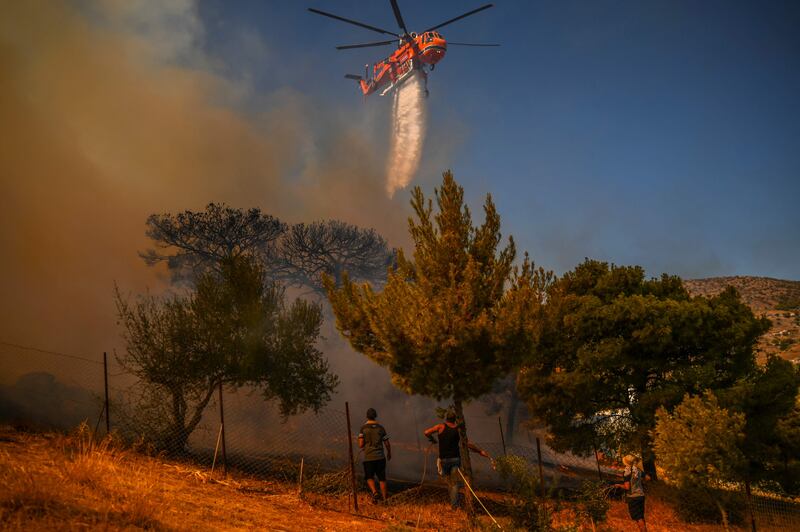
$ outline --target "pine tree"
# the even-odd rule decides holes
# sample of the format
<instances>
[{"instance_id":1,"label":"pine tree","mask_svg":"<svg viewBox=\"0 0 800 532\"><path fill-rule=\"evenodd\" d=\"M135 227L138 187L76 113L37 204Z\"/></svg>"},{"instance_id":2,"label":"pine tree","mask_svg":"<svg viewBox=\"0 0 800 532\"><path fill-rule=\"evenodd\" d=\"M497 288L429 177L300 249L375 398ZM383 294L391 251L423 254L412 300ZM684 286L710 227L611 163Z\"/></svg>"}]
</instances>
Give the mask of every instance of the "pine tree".
<instances>
[{"instance_id":1,"label":"pine tree","mask_svg":"<svg viewBox=\"0 0 800 532\"><path fill-rule=\"evenodd\" d=\"M409 227L414 246L413 259L408 259L400 250L396 267L391 270L382 291L376 292L368 285L356 286L346 275L338 290L331 278L326 278L326 285L339 330L355 349L390 370L394 384L408 393L452 401L459 423L461 438L462 469L471 479L471 473L463 411L465 402L490 392L495 382L509 373L532 345L536 320L531 320L540 312L544 288L552 275L533 266L526 256L521 268L514 267L515 247L512 237L501 250L500 218L489 195L484 204L485 219L482 225L474 227L469 209L464 205L462 187L457 184L450 172L444 172L442 188L435 190L437 214L418 186L414 189L411 203L417 219L409 218Z\"/></svg>"},{"instance_id":2,"label":"pine tree","mask_svg":"<svg viewBox=\"0 0 800 532\"><path fill-rule=\"evenodd\" d=\"M678 277L666 275L646 280L643 268L636 266L616 266L588 259L552 284L548 292L546 315L535 354L520 371L520 392L534 417L546 423L552 437L551 444L558 449L588 454L595 445L607 449L623 449L642 453L646 470L654 476L650 432L655 424L655 412L660 407L672 408L679 403L686 392L697 394L707 389L716 390L727 388L754 371L756 364L754 351L757 338L769 328L769 321L755 316L732 287L711 298L689 296Z\"/></svg>"}]
</instances>

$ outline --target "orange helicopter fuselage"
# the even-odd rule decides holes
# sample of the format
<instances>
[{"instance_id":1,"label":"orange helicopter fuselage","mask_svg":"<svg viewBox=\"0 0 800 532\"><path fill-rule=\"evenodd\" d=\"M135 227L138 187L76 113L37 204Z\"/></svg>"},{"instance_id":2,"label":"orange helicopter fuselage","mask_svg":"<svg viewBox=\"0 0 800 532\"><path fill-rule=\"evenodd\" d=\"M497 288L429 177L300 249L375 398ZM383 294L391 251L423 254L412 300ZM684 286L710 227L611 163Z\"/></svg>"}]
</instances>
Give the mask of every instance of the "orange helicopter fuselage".
<instances>
[{"instance_id":1,"label":"orange helicopter fuselage","mask_svg":"<svg viewBox=\"0 0 800 532\"><path fill-rule=\"evenodd\" d=\"M410 34L411 40L403 40L397 50L390 56L374 65L371 79L359 81L364 96L380 91L382 95L388 92L397 85L401 83L416 69L425 76L424 65L435 65L443 58L447 50L447 42L438 32L429 31L420 35Z\"/></svg>"}]
</instances>

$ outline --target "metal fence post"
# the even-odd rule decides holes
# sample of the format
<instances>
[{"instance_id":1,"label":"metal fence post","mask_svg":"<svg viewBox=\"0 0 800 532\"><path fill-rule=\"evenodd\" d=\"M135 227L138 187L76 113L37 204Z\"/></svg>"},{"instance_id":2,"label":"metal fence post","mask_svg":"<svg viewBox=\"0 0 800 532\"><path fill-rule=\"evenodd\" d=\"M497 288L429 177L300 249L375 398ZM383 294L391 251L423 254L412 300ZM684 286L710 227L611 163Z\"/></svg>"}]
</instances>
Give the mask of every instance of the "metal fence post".
<instances>
[{"instance_id":1,"label":"metal fence post","mask_svg":"<svg viewBox=\"0 0 800 532\"><path fill-rule=\"evenodd\" d=\"M353 453L351 425L349 407L349 403L345 402L346 411L347 427L348 447L349 463L354 507L354 511L358 513L357 486L356 488L355 470Z\"/></svg>"},{"instance_id":2,"label":"metal fence post","mask_svg":"<svg viewBox=\"0 0 800 532\"><path fill-rule=\"evenodd\" d=\"M301 461L299 474L298 487L298 494L301 498L303 494L303 486L304 464L304 457L301 457Z\"/></svg>"},{"instance_id":3,"label":"metal fence post","mask_svg":"<svg viewBox=\"0 0 800 532\"><path fill-rule=\"evenodd\" d=\"M539 437L536 437L536 442L538 465L539 473L540 477L541 489L541 495L544 500L545 497L545 491L543 473L542 457L541 456L540 440Z\"/></svg>"},{"instance_id":4,"label":"metal fence post","mask_svg":"<svg viewBox=\"0 0 800 532\"><path fill-rule=\"evenodd\" d=\"M221 437L222 435L222 426L220 426L220 431L219 429L218 435L215 446L214 453L212 461L211 472L212 473L214 472L219 450Z\"/></svg>"},{"instance_id":5,"label":"metal fence post","mask_svg":"<svg viewBox=\"0 0 800 532\"><path fill-rule=\"evenodd\" d=\"M502 424L502 420L501 416L498 416L498 421L501 440L502 443L503 453L504 456L507 456L506 444L505 441Z\"/></svg>"},{"instance_id":6,"label":"metal fence post","mask_svg":"<svg viewBox=\"0 0 800 532\"><path fill-rule=\"evenodd\" d=\"M594 452L596 460L597 470L599 479L602 483L603 478L600 465L598 452L597 449L596 445L593 445L594 449Z\"/></svg>"},{"instance_id":7,"label":"metal fence post","mask_svg":"<svg viewBox=\"0 0 800 532\"><path fill-rule=\"evenodd\" d=\"M110 432L110 422L109 403L108 380L108 372L107 353L103 352L104 376L105 405L104 407L105 411L105 415L106 429L108 435Z\"/></svg>"},{"instance_id":8,"label":"metal fence post","mask_svg":"<svg viewBox=\"0 0 800 532\"><path fill-rule=\"evenodd\" d=\"M221 448L222 452L223 472L224 476L227 477L227 460L226 449L225 436L224 419L223 396L223 386L220 380L219 387L219 393L220 415Z\"/></svg>"},{"instance_id":9,"label":"metal fence post","mask_svg":"<svg viewBox=\"0 0 800 532\"><path fill-rule=\"evenodd\" d=\"M754 515L753 510L753 506L751 494L749 478L745 480L745 488L747 501L748 511L750 518L751 524L751 528L752 532L756 532L756 524Z\"/></svg>"}]
</instances>

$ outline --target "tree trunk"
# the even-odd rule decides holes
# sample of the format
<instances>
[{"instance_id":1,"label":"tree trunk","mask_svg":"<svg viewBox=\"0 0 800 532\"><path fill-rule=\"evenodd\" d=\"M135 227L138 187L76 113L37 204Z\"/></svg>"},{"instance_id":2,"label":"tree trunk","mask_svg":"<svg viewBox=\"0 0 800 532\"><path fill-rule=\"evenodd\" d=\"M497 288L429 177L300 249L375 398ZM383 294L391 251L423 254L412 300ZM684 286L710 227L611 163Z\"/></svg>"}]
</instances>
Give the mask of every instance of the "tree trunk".
<instances>
[{"instance_id":1,"label":"tree trunk","mask_svg":"<svg viewBox=\"0 0 800 532\"><path fill-rule=\"evenodd\" d=\"M162 450L166 451L167 455L174 457L182 456L186 456L186 445L188 440L189 434L184 427L174 426L169 432L162 435L159 446Z\"/></svg>"},{"instance_id":2,"label":"tree trunk","mask_svg":"<svg viewBox=\"0 0 800 532\"><path fill-rule=\"evenodd\" d=\"M655 455L649 443L642 445L642 468L644 473L650 476L652 481L658 480L657 471L655 465Z\"/></svg>"},{"instance_id":3,"label":"tree trunk","mask_svg":"<svg viewBox=\"0 0 800 532\"><path fill-rule=\"evenodd\" d=\"M171 419L166 431L159 435L159 446L171 456L177 456L184 453L187 440L189 435L186 431L185 423L186 411L186 405L183 393L183 389L177 386L172 386L170 390L171 400Z\"/></svg>"},{"instance_id":4,"label":"tree trunk","mask_svg":"<svg viewBox=\"0 0 800 532\"><path fill-rule=\"evenodd\" d=\"M461 399L454 399L454 407L456 415L460 439L461 471L468 482L472 485L472 474L470 452L467 443L468 443L466 425L463 413L463 407ZM474 515L474 506L471 493L465 485L464 490L465 509L469 516Z\"/></svg>"},{"instance_id":5,"label":"tree trunk","mask_svg":"<svg viewBox=\"0 0 800 532\"><path fill-rule=\"evenodd\" d=\"M220 381L215 379L209 383L209 387L206 391L206 394L196 406L192 417L188 423L186 428L188 433L191 434L202 419L202 414L210 401L216 389L219 385Z\"/></svg>"},{"instance_id":6,"label":"tree trunk","mask_svg":"<svg viewBox=\"0 0 800 532\"><path fill-rule=\"evenodd\" d=\"M161 435L162 446L171 456L182 455L186 453L186 447L189 437L201 420L203 412L210 400L216 387L216 384L211 384L206 394L195 407L192 416L187 423L186 416L189 408L186 402L183 389L172 389L172 419L168 433ZM219 382L215 380L214 383Z\"/></svg>"}]
</instances>

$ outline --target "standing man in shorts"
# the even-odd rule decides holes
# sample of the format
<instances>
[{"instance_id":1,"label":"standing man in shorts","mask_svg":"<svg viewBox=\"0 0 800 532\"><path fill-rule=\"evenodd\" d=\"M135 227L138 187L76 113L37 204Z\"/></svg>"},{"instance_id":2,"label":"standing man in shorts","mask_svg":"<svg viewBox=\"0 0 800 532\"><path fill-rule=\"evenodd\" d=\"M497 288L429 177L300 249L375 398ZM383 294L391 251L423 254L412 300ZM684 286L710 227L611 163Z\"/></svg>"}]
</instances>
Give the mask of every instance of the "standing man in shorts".
<instances>
[{"instance_id":1,"label":"standing man in shorts","mask_svg":"<svg viewBox=\"0 0 800 532\"><path fill-rule=\"evenodd\" d=\"M383 500L387 499L386 468L386 462L391 459L391 448L388 436L383 426L376 421L377 413L374 408L369 408L366 413L367 421L361 428L358 438L359 447L364 450L364 458L363 462L365 477L374 502L378 501L380 496L377 491L374 478L377 477L380 485L380 489Z\"/></svg>"}]
</instances>

